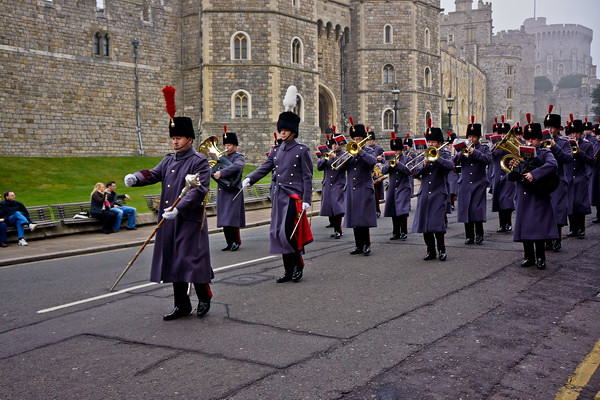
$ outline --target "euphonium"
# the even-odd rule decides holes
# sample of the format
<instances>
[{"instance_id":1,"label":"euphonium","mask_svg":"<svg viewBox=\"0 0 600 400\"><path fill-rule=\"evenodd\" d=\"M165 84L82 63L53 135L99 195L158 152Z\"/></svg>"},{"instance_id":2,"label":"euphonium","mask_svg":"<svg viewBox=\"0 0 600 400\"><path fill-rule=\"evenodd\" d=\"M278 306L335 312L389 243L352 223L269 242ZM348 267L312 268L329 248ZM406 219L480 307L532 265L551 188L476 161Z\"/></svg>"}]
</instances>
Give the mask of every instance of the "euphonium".
<instances>
[{"instance_id":1,"label":"euphonium","mask_svg":"<svg viewBox=\"0 0 600 400\"><path fill-rule=\"evenodd\" d=\"M331 164L332 169L338 170L343 164L351 158L357 155L361 149L371 137L370 133L362 140L358 143L354 141L349 142L346 146L346 151L338 158Z\"/></svg>"},{"instance_id":2,"label":"euphonium","mask_svg":"<svg viewBox=\"0 0 600 400\"><path fill-rule=\"evenodd\" d=\"M208 160L209 165L211 168L218 163L219 158L224 154L227 150L222 151L217 148L216 143L218 142L218 138L215 136L211 136L206 139L201 143L197 149L198 152L205 154Z\"/></svg>"},{"instance_id":3,"label":"euphonium","mask_svg":"<svg viewBox=\"0 0 600 400\"><path fill-rule=\"evenodd\" d=\"M516 165L524 160L520 155L519 150L519 146L523 145L516 137L512 131L507 134L504 137L501 141L497 143L493 151L502 150L508 152L509 154L504 155L500 161L500 166L505 173L510 173ZM512 169L509 164L511 160L515 160L513 164Z\"/></svg>"}]
</instances>

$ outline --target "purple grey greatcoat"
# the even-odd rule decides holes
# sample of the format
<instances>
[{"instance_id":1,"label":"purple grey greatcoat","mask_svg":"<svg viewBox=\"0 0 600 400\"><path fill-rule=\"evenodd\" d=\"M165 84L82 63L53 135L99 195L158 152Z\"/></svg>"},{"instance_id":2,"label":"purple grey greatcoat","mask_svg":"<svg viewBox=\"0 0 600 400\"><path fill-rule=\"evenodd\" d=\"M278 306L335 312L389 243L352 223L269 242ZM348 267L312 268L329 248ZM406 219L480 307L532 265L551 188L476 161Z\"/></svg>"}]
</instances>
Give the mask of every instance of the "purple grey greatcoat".
<instances>
[{"instance_id":1,"label":"purple grey greatcoat","mask_svg":"<svg viewBox=\"0 0 600 400\"><path fill-rule=\"evenodd\" d=\"M516 209L515 220L513 226L513 241L534 240L546 240L558 238L558 232L556 226L556 221L551 204L550 196L539 196L533 192L521 183L516 183L515 192L515 203ZM557 162L549 149L541 148L537 148L537 157L545 163L541 166L530 172L536 180L544 176L557 171L558 166Z\"/></svg>"},{"instance_id":2,"label":"purple grey greatcoat","mask_svg":"<svg viewBox=\"0 0 600 400\"><path fill-rule=\"evenodd\" d=\"M320 171L324 171L322 185L322 191L320 213L321 216L326 216L331 217L345 213L345 208L344 187L346 183L346 173L342 170L336 170L331 168L332 160L328 158L322 158L317 163L317 169ZM334 160L339 158L343 152L341 150L334 153L336 156Z\"/></svg>"},{"instance_id":3,"label":"purple grey greatcoat","mask_svg":"<svg viewBox=\"0 0 600 400\"><path fill-rule=\"evenodd\" d=\"M591 205L598 207L600 206L600 160L595 160L592 169L591 177L590 182L590 195ZM594 149L594 155L599 154L600 150L600 144L597 140L593 143Z\"/></svg>"},{"instance_id":4,"label":"purple grey greatcoat","mask_svg":"<svg viewBox=\"0 0 600 400\"><path fill-rule=\"evenodd\" d=\"M376 159L378 156L382 156L384 152L383 148L377 144L373 144L372 146L367 146L373 151L373 155L374 155ZM384 197L384 182L382 179L379 183L374 183L374 188L376 188L380 200ZM384 163L383 156L381 160L382 161L377 161L377 163Z\"/></svg>"},{"instance_id":5,"label":"purple grey greatcoat","mask_svg":"<svg viewBox=\"0 0 600 400\"><path fill-rule=\"evenodd\" d=\"M243 190L233 202L232 200L242 187L241 182L236 187L229 189L219 185L217 191L217 227L231 226L232 227L245 227L245 212ZM222 157L226 157L232 162L231 166L220 170L222 179L228 177L244 169L245 161L244 154L235 152L230 155L225 155Z\"/></svg>"},{"instance_id":6,"label":"purple grey greatcoat","mask_svg":"<svg viewBox=\"0 0 600 400\"><path fill-rule=\"evenodd\" d=\"M288 254L298 251L290 245L285 232L285 222L290 201L290 195L299 195L304 203L312 204L312 179L313 165L311 156L307 145L293 141L284 142L278 147L273 148L265 162L254 171L247 176L252 185L268 174L273 171L271 198L272 203L270 233L270 254Z\"/></svg>"},{"instance_id":7,"label":"purple grey greatcoat","mask_svg":"<svg viewBox=\"0 0 600 400\"><path fill-rule=\"evenodd\" d=\"M458 204L457 217L457 221L465 223L472 222L486 221L486 189L488 185L487 167L492 161L491 151L488 146L478 143L473 148L474 150L472 154L466 157L459 151L455 157L455 163L461 163L461 173L458 181L457 206Z\"/></svg>"},{"instance_id":8,"label":"purple grey greatcoat","mask_svg":"<svg viewBox=\"0 0 600 400\"><path fill-rule=\"evenodd\" d=\"M555 144L550 149L557 162L558 166L559 184L557 188L551 195L551 201L557 225L567 225L568 202L568 181L565 172L573 161L573 157L570 144L568 139L560 136L554 136Z\"/></svg>"},{"instance_id":9,"label":"purple grey greatcoat","mask_svg":"<svg viewBox=\"0 0 600 400\"><path fill-rule=\"evenodd\" d=\"M373 168L377 162L373 150L367 147L363 147L355 157L351 157L349 161L345 162L340 169L346 171L346 184L344 189L345 195L345 217L344 226L347 228L364 227L376 227L377 223L374 186L372 176Z\"/></svg>"},{"instance_id":10,"label":"purple grey greatcoat","mask_svg":"<svg viewBox=\"0 0 600 400\"><path fill-rule=\"evenodd\" d=\"M440 156L437 161L430 163L425 167L421 164L413 170L414 177L421 180L420 190L417 194L418 199L412 229L412 233L446 232L445 217L448 211L449 197L447 181L448 173L454 168L454 164L451 159L450 152L445 148L440 151Z\"/></svg>"},{"instance_id":11,"label":"purple grey greatcoat","mask_svg":"<svg viewBox=\"0 0 600 400\"><path fill-rule=\"evenodd\" d=\"M387 162L382 169L383 174L388 174L388 184L383 217L394 217L409 214L410 208L410 202L412 195L412 190L410 182L411 171L405 165L408 160L403 153L396 164L393 168Z\"/></svg>"},{"instance_id":12,"label":"purple grey greatcoat","mask_svg":"<svg viewBox=\"0 0 600 400\"><path fill-rule=\"evenodd\" d=\"M503 171L500 165L500 162L504 155L508 154L508 152L503 150L497 150L492 153L492 162L489 167L491 171L491 192L493 196L492 199L492 212L498 212L502 210L514 210L515 182L509 181L507 172Z\"/></svg>"},{"instance_id":13,"label":"purple grey greatcoat","mask_svg":"<svg viewBox=\"0 0 600 400\"><path fill-rule=\"evenodd\" d=\"M133 186L143 186L162 182L162 190L158 215L158 221L162 219L163 212L170 207L177 199L185 185L185 177L189 174L199 174L201 186L191 189L180 201L176 207L179 213L174 219L165 221L157 232L155 241L150 280L154 282L176 282L209 283L214 276L210 261L208 227L203 207L203 202L209 191L210 179L210 169L205 155L197 152L193 147L184 152L165 155L163 159L155 168L134 173L139 182ZM204 220L203 230L199 229Z\"/></svg>"},{"instance_id":14,"label":"purple grey greatcoat","mask_svg":"<svg viewBox=\"0 0 600 400\"><path fill-rule=\"evenodd\" d=\"M567 179L569 183L568 188L568 195L569 203L568 214L591 214L591 208L589 190L589 184L593 160L593 145L586 140L582 139L578 140L579 151L573 156L574 160L571 168L567 168L565 172Z\"/></svg>"}]
</instances>

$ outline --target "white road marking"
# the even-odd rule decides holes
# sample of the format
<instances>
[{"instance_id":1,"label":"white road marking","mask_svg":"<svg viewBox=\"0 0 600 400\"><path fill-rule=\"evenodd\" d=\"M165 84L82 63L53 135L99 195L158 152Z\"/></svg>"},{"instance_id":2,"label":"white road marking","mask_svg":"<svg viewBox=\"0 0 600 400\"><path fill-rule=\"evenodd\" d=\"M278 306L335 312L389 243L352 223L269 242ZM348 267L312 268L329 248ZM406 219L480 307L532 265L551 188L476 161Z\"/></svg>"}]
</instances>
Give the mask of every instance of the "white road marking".
<instances>
[{"instance_id":1,"label":"white road marking","mask_svg":"<svg viewBox=\"0 0 600 400\"><path fill-rule=\"evenodd\" d=\"M130 291L139 289L158 284L154 282L150 282L136 286L105 294L57 306L37 311L37 313L45 313L54 311L102 299L125 293ZM271 259L276 258L276 256L269 256L251 260L217 268L212 271L218 272L234 268L253 263L264 261Z\"/></svg>"}]
</instances>

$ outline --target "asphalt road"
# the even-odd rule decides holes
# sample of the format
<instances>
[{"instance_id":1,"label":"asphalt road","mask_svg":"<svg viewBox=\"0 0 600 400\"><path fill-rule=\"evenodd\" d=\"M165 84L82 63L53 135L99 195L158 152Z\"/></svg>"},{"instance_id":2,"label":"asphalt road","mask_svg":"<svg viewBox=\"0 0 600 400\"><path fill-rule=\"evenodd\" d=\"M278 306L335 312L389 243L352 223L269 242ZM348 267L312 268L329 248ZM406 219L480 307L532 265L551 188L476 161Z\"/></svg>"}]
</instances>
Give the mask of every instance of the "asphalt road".
<instances>
[{"instance_id":1,"label":"asphalt road","mask_svg":"<svg viewBox=\"0 0 600 400\"><path fill-rule=\"evenodd\" d=\"M566 395L565 385L577 393L573 399L593 399L600 390L600 374L597 370L600 351L600 251L600 225L588 226L587 239L565 239L562 252L548 254L548 270L520 269L521 247L509 235L495 233L497 219L486 222L486 240L483 245L463 245L463 228L451 215L447 240L449 261L422 261L425 250L421 235L411 234L406 242L390 241L391 220L379 218L379 227L372 230L373 252L369 257L349 255L354 243L349 229L341 240L330 239L325 218L313 217L314 243L307 247L305 277L301 283L276 284L274 280L282 273L280 257L268 255L268 226L242 230L243 245L238 252L221 252L223 235L211 235L211 258L217 276L212 287L215 295L210 313L203 320L193 316L168 323L161 316L172 309L172 286L147 284L152 247L147 248L120 284L117 294L102 298L137 249L125 249L0 268L1 315L0 340L0 399L387 399L551 399Z\"/></svg>"}]
</instances>

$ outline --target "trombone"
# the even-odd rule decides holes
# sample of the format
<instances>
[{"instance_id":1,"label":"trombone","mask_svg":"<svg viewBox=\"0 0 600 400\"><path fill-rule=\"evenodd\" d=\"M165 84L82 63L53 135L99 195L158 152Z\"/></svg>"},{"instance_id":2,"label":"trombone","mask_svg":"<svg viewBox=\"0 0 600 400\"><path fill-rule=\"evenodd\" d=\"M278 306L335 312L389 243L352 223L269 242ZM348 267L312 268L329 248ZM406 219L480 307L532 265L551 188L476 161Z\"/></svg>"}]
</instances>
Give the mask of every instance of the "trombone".
<instances>
[{"instance_id":1,"label":"trombone","mask_svg":"<svg viewBox=\"0 0 600 400\"><path fill-rule=\"evenodd\" d=\"M434 147L427 147L421 154L423 157L419 162L409 168L411 172L418 166L425 162L425 161L434 162L438 160L441 154L441 149L451 143L447 142L438 148ZM416 157L415 159L411 160L411 162L415 160L420 157Z\"/></svg>"},{"instance_id":2,"label":"trombone","mask_svg":"<svg viewBox=\"0 0 600 400\"><path fill-rule=\"evenodd\" d=\"M369 133L365 138L358 143L354 141L349 142L346 146L346 150L340 157L333 161L331 165L332 169L336 170L338 169L351 158L357 155L361 149L371 137Z\"/></svg>"},{"instance_id":3,"label":"trombone","mask_svg":"<svg viewBox=\"0 0 600 400\"><path fill-rule=\"evenodd\" d=\"M465 157L469 157L470 152L469 154L470 149L474 146L474 142L470 142L469 145L461 150L463 156Z\"/></svg>"}]
</instances>

